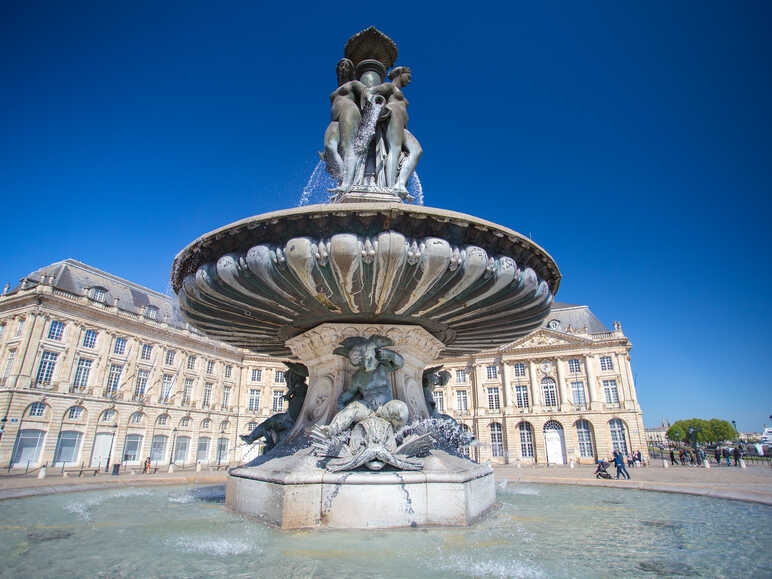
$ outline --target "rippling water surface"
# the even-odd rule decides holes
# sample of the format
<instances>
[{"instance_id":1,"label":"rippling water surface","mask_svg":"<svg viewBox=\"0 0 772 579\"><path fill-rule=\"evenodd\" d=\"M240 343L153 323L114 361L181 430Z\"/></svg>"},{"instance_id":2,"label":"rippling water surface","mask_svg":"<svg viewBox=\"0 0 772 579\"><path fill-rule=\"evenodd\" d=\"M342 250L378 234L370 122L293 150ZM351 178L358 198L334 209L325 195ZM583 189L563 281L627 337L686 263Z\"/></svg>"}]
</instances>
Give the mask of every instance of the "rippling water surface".
<instances>
[{"instance_id":1,"label":"rippling water surface","mask_svg":"<svg viewBox=\"0 0 772 579\"><path fill-rule=\"evenodd\" d=\"M0 501L0 575L7 577L156 577L240 576L277 577L421 577L645 577L650 576L771 577L772 507L698 497L605 488L522 485L511 483L498 489L499 509L471 528L417 529L386 531L277 531L224 509L224 486L131 488Z\"/></svg>"}]
</instances>

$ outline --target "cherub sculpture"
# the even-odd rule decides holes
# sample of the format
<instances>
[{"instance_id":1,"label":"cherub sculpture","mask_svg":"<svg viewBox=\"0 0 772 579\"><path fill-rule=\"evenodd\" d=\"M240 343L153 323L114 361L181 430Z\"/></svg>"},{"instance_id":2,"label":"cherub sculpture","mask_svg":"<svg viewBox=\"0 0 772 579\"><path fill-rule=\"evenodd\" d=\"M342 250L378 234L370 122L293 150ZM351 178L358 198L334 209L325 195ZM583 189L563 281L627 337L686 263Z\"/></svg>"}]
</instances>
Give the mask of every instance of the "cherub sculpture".
<instances>
[{"instance_id":1,"label":"cherub sculpture","mask_svg":"<svg viewBox=\"0 0 772 579\"><path fill-rule=\"evenodd\" d=\"M381 336L346 338L333 353L346 356L357 369L352 377L350 386L342 392L338 399L339 411L327 426L315 425L311 433L316 454L328 458L324 466L331 471L350 470L363 465L372 470L379 470L388 464L396 468L406 470L418 470L422 468L422 461L413 457L426 453L435 441L429 436L413 436L400 441L395 433L406 424L409 414L407 405L402 401L393 399L389 374L402 367L405 361L398 353L385 347L393 345L392 339Z\"/></svg>"},{"instance_id":2,"label":"cherub sculpture","mask_svg":"<svg viewBox=\"0 0 772 579\"><path fill-rule=\"evenodd\" d=\"M264 452L268 452L284 439L293 427L300 413L308 388L306 381L308 374L308 368L303 364L291 362L283 362L288 369L286 376L288 391L283 397L288 403L288 412L278 413L270 417L254 428L250 434L239 436L245 443L251 444L261 438L265 438L265 447Z\"/></svg>"},{"instance_id":3,"label":"cherub sculpture","mask_svg":"<svg viewBox=\"0 0 772 579\"><path fill-rule=\"evenodd\" d=\"M438 386L444 386L449 382L451 375L447 370L442 370L442 366L437 366L424 370L422 377L422 386L425 399L431 417L436 418L436 417L451 418L446 415L441 415L437 412L436 403L433 396L434 389Z\"/></svg>"}]
</instances>

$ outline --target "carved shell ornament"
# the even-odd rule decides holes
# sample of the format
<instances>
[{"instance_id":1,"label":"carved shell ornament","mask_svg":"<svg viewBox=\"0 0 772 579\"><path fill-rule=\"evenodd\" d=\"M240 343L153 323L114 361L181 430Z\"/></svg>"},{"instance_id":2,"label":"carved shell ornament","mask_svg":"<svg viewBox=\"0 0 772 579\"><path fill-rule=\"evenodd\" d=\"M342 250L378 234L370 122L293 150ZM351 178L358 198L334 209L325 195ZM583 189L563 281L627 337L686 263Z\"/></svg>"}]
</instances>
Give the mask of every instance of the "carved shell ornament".
<instances>
[{"instance_id":1,"label":"carved shell ornament","mask_svg":"<svg viewBox=\"0 0 772 579\"><path fill-rule=\"evenodd\" d=\"M529 267L521 267L510 257L492 254L475 245L455 246L437 236L412 239L396 231L384 231L371 237L342 232L327 238L295 237L281 245L259 244L242 251L227 253L215 261L205 263L182 280L179 296L180 308L190 323L212 337L231 344L275 355L288 355L285 340L323 322L418 323L445 343L445 354L463 354L510 342L538 328L549 311L553 298L549 286Z\"/></svg>"}]
</instances>

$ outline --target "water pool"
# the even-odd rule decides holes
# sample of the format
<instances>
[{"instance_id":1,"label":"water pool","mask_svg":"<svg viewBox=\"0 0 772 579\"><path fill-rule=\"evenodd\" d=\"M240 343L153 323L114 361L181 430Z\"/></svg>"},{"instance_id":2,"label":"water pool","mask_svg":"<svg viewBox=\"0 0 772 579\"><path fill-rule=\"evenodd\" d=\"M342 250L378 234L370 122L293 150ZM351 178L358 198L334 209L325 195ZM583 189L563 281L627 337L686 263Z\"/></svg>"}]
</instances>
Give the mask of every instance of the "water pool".
<instances>
[{"instance_id":1,"label":"water pool","mask_svg":"<svg viewBox=\"0 0 772 579\"><path fill-rule=\"evenodd\" d=\"M230 512L223 506L224 486L128 488L0 501L0 575L6 577L149 577L245 576L274 577L359 577L362 573L375 577L553 577L642 576L771 577L772 506L683 495L617 489L516 484L498 487L498 509L473 527L376 531L278 531Z\"/></svg>"}]
</instances>

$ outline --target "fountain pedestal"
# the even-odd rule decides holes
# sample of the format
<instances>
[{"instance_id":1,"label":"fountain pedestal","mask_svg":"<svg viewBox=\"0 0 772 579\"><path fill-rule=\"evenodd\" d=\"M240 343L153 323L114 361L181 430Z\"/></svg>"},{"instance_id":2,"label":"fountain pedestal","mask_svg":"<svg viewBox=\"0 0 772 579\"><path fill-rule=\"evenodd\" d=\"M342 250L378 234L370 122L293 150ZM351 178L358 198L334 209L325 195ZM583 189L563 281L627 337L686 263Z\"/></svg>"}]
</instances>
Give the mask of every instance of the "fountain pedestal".
<instances>
[{"instance_id":1,"label":"fountain pedestal","mask_svg":"<svg viewBox=\"0 0 772 579\"><path fill-rule=\"evenodd\" d=\"M337 411L337 400L344 387L348 386L355 370L347 359L332 352L345 338L355 336L367 338L376 335L392 338L393 349L404 358L404 367L391 374L393 398L404 401L410 411L409 422L430 417L422 389L422 374L444 345L419 325L325 323L288 340L286 344L309 370L309 388L300 414L286 444L300 443L297 452L265 460L262 456L249 465L231 470L226 489L226 503L232 509L286 529L314 527L347 528L385 528L424 525L468 525L491 507L495 499L495 487L492 469L435 449L425 459L422 471L365 471L333 473L317 466L318 458L302 443L314 424L328 424Z\"/></svg>"}]
</instances>

